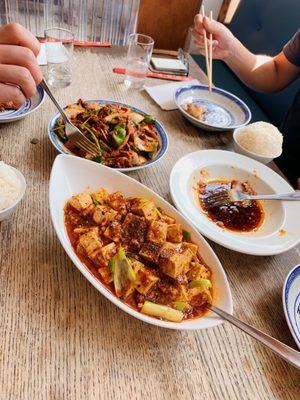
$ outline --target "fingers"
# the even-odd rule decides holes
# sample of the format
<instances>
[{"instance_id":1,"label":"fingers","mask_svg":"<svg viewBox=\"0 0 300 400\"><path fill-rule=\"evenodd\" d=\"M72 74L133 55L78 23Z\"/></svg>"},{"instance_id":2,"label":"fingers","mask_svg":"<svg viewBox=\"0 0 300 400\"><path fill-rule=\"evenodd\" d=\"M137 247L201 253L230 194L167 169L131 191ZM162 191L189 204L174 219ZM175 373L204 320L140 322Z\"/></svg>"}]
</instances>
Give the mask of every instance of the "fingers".
<instances>
[{"instance_id":1,"label":"fingers","mask_svg":"<svg viewBox=\"0 0 300 400\"><path fill-rule=\"evenodd\" d=\"M210 19L205 16L203 18L201 14L197 14L194 19L195 29L197 32L203 35L205 32L210 33L214 35L216 35L220 33L224 27L220 22L214 20L210 21Z\"/></svg>"},{"instance_id":2,"label":"fingers","mask_svg":"<svg viewBox=\"0 0 300 400\"><path fill-rule=\"evenodd\" d=\"M20 107L25 103L26 99L24 95L21 90L17 87L6 84L0 83L0 102L7 102L12 101L16 107Z\"/></svg>"},{"instance_id":3,"label":"fingers","mask_svg":"<svg viewBox=\"0 0 300 400\"><path fill-rule=\"evenodd\" d=\"M0 82L4 83L8 83L14 85L19 86L24 95L27 99L33 96L36 91L36 85L34 80L30 72L27 68L19 66L13 65L5 65L1 64L0 67Z\"/></svg>"},{"instance_id":4,"label":"fingers","mask_svg":"<svg viewBox=\"0 0 300 400\"><path fill-rule=\"evenodd\" d=\"M42 79L42 73L38 64L35 56L33 52L29 48L12 45L0 45L0 64L15 65L19 66L24 67L28 69L36 84L39 84ZM0 81L2 81L1 76L0 77Z\"/></svg>"},{"instance_id":5,"label":"fingers","mask_svg":"<svg viewBox=\"0 0 300 400\"><path fill-rule=\"evenodd\" d=\"M21 46L26 47L31 50L36 57L38 55L40 48L40 44L33 34L26 29L21 25L17 23L9 23L11 24L4 25L0 27L0 44L8 44Z\"/></svg>"}]
</instances>

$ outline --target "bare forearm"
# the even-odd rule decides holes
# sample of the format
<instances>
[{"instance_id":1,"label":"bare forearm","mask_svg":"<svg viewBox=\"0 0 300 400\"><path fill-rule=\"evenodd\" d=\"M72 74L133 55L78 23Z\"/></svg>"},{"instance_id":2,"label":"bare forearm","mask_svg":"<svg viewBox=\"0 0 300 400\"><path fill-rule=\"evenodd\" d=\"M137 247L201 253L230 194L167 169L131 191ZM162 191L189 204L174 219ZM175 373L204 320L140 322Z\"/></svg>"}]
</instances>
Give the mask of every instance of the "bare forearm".
<instances>
[{"instance_id":1,"label":"bare forearm","mask_svg":"<svg viewBox=\"0 0 300 400\"><path fill-rule=\"evenodd\" d=\"M224 61L246 85L257 91L268 92L279 90L277 76L276 66L272 57L261 55L256 55L247 50L235 37L230 52Z\"/></svg>"}]
</instances>

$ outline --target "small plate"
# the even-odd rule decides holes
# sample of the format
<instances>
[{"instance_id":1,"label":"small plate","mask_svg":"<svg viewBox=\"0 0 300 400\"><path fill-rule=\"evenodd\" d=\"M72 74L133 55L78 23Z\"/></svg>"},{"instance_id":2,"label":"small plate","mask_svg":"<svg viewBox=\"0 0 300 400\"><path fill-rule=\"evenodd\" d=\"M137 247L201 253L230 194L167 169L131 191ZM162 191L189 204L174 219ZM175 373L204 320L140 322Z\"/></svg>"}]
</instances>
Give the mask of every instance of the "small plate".
<instances>
[{"instance_id":1,"label":"small plate","mask_svg":"<svg viewBox=\"0 0 300 400\"><path fill-rule=\"evenodd\" d=\"M212 92L210 93L207 85L190 85L177 90L175 94L175 102L183 115L194 125L205 130L212 131L218 131L231 130L246 125L251 119L251 113L249 108L244 102L234 95L226 91L216 87L212 87ZM203 106L207 111L205 121L200 121L189 114L183 107L184 105L190 103L194 103Z\"/></svg>"},{"instance_id":2,"label":"small plate","mask_svg":"<svg viewBox=\"0 0 300 400\"><path fill-rule=\"evenodd\" d=\"M288 326L294 338L297 345L300 350L300 265L297 265L290 271L285 281L283 288L282 295L283 307Z\"/></svg>"},{"instance_id":3,"label":"small plate","mask_svg":"<svg viewBox=\"0 0 300 400\"><path fill-rule=\"evenodd\" d=\"M165 154L168 148L168 137L166 132L164 128L160 122L156 120L155 128L159 135L161 144L161 148L156 155L155 158L142 165L132 167L124 168L113 168L123 172L126 172L143 169L153 165L161 159ZM64 145L59 139L53 130L60 116L58 112L50 121L48 127L48 133L50 140L55 148L62 154L72 154ZM102 104L115 104L120 106L129 107L135 112L145 115L147 115L147 113L135 107L122 103L116 101L108 100L99 99L95 100L84 100L88 103L95 102Z\"/></svg>"},{"instance_id":4,"label":"small plate","mask_svg":"<svg viewBox=\"0 0 300 400\"><path fill-rule=\"evenodd\" d=\"M45 98L45 94L43 89L39 86L37 86L37 91L32 98L28 99L19 109L15 110L5 110L1 112L0 113L0 123L4 123L11 122L21 119L25 117L39 108L43 102Z\"/></svg>"},{"instance_id":5,"label":"small plate","mask_svg":"<svg viewBox=\"0 0 300 400\"><path fill-rule=\"evenodd\" d=\"M175 218L182 227L190 232L192 241L199 246L202 259L211 268L214 291L214 304L232 314L232 300L230 288L223 268L215 253L206 241L177 210L161 197L150 189L135 180L120 172L102 165L76 156L58 155L55 160L52 169L50 180L49 197L51 218L57 235L67 254L80 271L99 292L115 305L132 316L150 324L171 329L201 329L213 327L223 322L221 318L211 313L207 313L202 317L177 323L156 319L141 313L121 301L99 281L79 259L73 249L65 229L63 211L66 202L72 195L80 193L88 188L95 190L102 186L110 192L121 191L126 197L133 196L138 196L142 198L150 198L169 215Z\"/></svg>"},{"instance_id":6,"label":"small plate","mask_svg":"<svg viewBox=\"0 0 300 400\"><path fill-rule=\"evenodd\" d=\"M172 198L177 208L185 215L187 219L195 225L203 235L227 248L247 254L260 255L273 255L287 251L299 243L300 239L300 226L299 222L300 202L276 201L266 201L262 202L265 214L265 221L256 231L241 233L228 230L218 226L207 217L200 209L196 188L197 182L201 179L233 179L243 181L248 181L255 191L260 194L293 192L293 188L280 176L268 167L254 160L242 155L228 151L216 150L204 150L191 153L180 159L173 168L170 177L170 189Z\"/></svg>"}]
</instances>

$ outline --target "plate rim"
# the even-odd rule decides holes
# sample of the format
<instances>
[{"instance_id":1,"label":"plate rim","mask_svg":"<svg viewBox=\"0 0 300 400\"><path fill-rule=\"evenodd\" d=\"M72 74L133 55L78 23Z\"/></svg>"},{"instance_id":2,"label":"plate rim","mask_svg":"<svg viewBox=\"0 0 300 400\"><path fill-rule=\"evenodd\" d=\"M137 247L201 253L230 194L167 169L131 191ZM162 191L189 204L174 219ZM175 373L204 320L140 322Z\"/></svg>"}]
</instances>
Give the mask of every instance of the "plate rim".
<instances>
[{"instance_id":1,"label":"plate rim","mask_svg":"<svg viewBox=\"0 0 300 400\"><path fill-rule=\"evenodd\" d=\"M277 248L277 250L269 250L257 252L257 251L245 248L244 247L240 248L229 241L225 241L221 239L215 237L216 235L206 232L205 229L199 228L191 218L187 216L185 210L177 200L174 194L174 189L172 184L174 172L177 165L183 160L195 154L206 152L217 153L232 153L234 157L243 158L249 160L254 163L253 168L254 170L256 166L264 169L266 168L276 175L281 179L293 190L292 186L286 181L278 174L270 168L263 164L244 155L239 154L232 151L216 149L206 149L202 150L198 150L187 154L177 160L172 169L170 174L169 181L170 192L172 200L176 207L196 228L202 234L209 239L218 244L231 250L245 254L253 255L258 256L268 256L281 254L295 247L300 241L300 237L296 240L292 242L287 246L283 248Z\"/></svg>"},{"instance_id":2,"label":"plate rim","mask_svg":"<svg viewBox=\"0 0 300 400\"><path fill-rule=\"evenodd\" d=\"M300 278L300 264L298 264L292 268L288 273L285 279L284 284L282 290L282 303L286 321L290 331L299 349L300 349L300 331L298 335L295 329L293 324L292 324L290 315L289 310L287 305L288 303L288 296L290 288L295 279L299 276ZM297 270L297 274L293 280L293 275Z\"/></svg>"},{"instance_id":3,"label":"plate rim","mask_svg":"<svg viewBox=\"0 0 300 400\"><path fill-rule=\"evenodd\" d=\"M208 91L208 85L199 84L197 85L190 85L179 88L175 91L174 96L174 100L177 106L183 114L187 117L191 118L196 124L200 125L204 128L212 130L233 130L242 127L246 125L251 121L252 115L251 111L247 104L237 96L230 92L215 86L212 87L212 91L220 94L232 100L232 98L236 100L235 103L239 105L243 112L246 117L246 121L244 123L240 124L223 127L219 125L214 125L206 123L195 118L186 112L178 101L178 96L183 93L189 90L197 89L204 90Z\"/></svg>"},{"instance_id":4,"label":"plate rim","mask_svg":"<svg viewBox=\"0 0 300 400\"><path fill-rule=\"evenodd\" d=\"M162 143L162 146L159 152L157 157L150 161L142 165L131 167L119 168L107 167L121 172L136 171L147 168L154 165L163 158L166 154L169 148L169 138L166 130L163 124L156 118L156 121L160 128L162 132L158 132ZM52 129L53 122L56 121L61 114L58 112L50 118L47 128L48 133L48 137L55 148L60 154L71 155L77 157L82 158L66 150L66 152L62 152L57 146L52 136L54 133ZM149 115L144 111L138 108L125 103L119 102L118 100L106 99L89 99L83 101L89 103L96 102L100 102L100 104L111 103L129 107L145 115ZM73 105L77 104L77 101L72 103L67 103ZM65 148L63 143L60 144Z\"/></svg>"},{"instance_id":5,"label":"plate rim","mask_svg":"<svg viewBox=\"0 0 300 400\"><path fill-rule=\"evenodd\" d=\"M90 163L95 164L96 168L108 169L110 173L118 175L120 174L120 178L130 181L141 186L151 193L158 197L171 208L173 209L175 213L180 215L195 233L200 236L208 250L215 260L218 269L221 274L228 294L225 298L228 303L228 313L233 314L233 300L231 287L225 270L217 254L201 233L190 223L188 219L177 210L174 206L153 190L142 183L129 176L123 174L119 171L113 169L100 164L96 164L88 160L71 155L59 154L54 160L51 171L49 185L49 204L51 220L58 239L71 261L84 276L95 288L102 295L109 301L126 313L142 321L161 328L166 328L176 330L194 330L209 329L221 324L225 321L217 316L214 316L215 320L212 324L212 326L200 327L171 322L158 320L154 318L140 313L127 305L118 299L110 292L106 289L105 291L109 296L103 293L96 285L100 285L103 290L105 289L104 285L95 277L91 273L78 258L72 247L71 249L66 235L66 240L61 232L60 223L58 218L55 214L55 209L54 205L56 201L53 192L52 185L55 167L61 160L70 158L75 159L75 162ZM138 313L141 317L134 315L134 312ZM159 321L159 323L154 322Z\"/></svg>"},{"instance_id":6,"label":"plate rim","mask_svg":"<svg viewBox=\"0 0 300 400\"><path fill-rule=\"evenodd\" d=\"M33 112L37 110L43 103L44 102L46 97L44 89L39 85L37 85L37 92L41 97L41 101L33 108L29 110L28 110L21 114L16 116L3 117L2 118L0 114L0 123L7 123L16 121L25 117L29 115ZM34 96L33 94L32 98Z\"/></svg>"}]
</instances>

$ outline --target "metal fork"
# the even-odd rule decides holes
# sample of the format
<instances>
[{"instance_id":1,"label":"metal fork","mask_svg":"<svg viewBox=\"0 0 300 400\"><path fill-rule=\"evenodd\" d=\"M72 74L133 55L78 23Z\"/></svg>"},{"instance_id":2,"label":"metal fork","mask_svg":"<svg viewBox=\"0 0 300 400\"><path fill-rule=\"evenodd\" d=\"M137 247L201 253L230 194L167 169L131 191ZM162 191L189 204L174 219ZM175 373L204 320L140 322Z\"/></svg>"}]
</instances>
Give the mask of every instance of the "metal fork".
<instances>
[{"instance_id":1,"label":"metal fork","mask_svg":"<svg viewBox=\"0 0 300 400\"><path fill-rule=\"evenodd\" d=\"M85 136L70 120L55 98L52 92L48 86L45 80L43 79L40 84L40 85L48 95L54 104L61 115L65 123L65 133L67 137L72 143L72 144L76 146L90 155L95 157L99 154L99 150L95 144L85 137Z\"/></svg>"},{"instance_id":2,"label":"metal fork","mask_svg":"<svg viewBox=\"0 0 300 400\"><path fill-rule=\"evenodd\" d=\"M248 324L226 312L213 305L207 304L206 307L217 314L249 335L257 340L263 345L271 350L280 357L295 367L300 369L300 352L299 352L288 346L276 339L254 327Z\"/></svg>"},{"instance_id":3,"label":"metal fork","mask_svg":"<svg viewBox=\"0 0 300 400\"><path fill-rule=\"evenodd\" d=\"M205 208L209 208L216 207L235 202L246 200L273 200L296 201L300 201L300 191L296 191L289 193L282 194L254 195L249 195L235 189L229 189L225 187L223 188L219 188L202 197L201 200Z\"/></svg>"}]
</instances>

